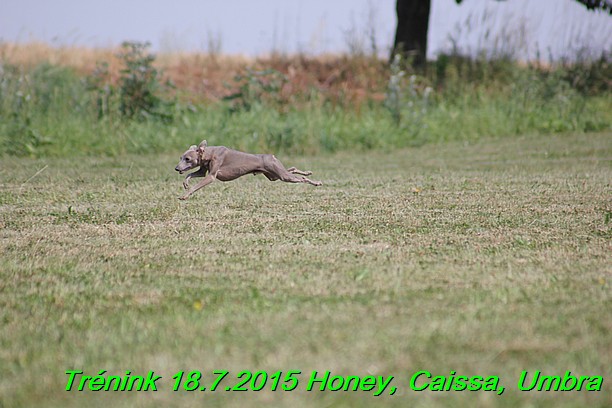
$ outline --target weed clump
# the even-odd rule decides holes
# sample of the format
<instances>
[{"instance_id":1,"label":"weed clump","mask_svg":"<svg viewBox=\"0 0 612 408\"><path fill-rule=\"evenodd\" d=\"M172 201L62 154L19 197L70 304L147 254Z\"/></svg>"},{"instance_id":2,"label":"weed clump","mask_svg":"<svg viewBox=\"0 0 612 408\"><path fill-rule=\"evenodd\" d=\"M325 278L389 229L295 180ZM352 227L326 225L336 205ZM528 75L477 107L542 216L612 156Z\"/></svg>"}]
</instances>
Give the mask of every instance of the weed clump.
<instances>
[{"instance_id":1,"label":"weed clump","mask_svg":"<svg viewBox=\"0 0 612 408\"><path fill-rule=\"evenodd\" d=\"M239 74L233 77L234 85L227 85L228 88L236 88L233 92L222 99L230 104L228 110L232 113L242 111L249 111L267 104L268 105L281 106L285 101L282 100L280 93L284 84L287 80L286 76L274 69L268 69L259 71L247 68L244 74Z\"/></svg>"},{"instance_id":2,"label":"weed clump","mask_svg":"<svg viewBox=\"0 0 612 408\"><path fill-rule=\"evenodd\" d=\"M163 86L159 81L159 71L152 65L155 60L154 55L148 53L147 49L150 45L149 43L129 42L123 42L122 51L119 56L124 65L119 82L119 110L124 117L144 119L154 117L168 121L172 119L172 103L160 98L160 89L172 87L168 80Z\"/></svg>"},{"instance_id":3,"label":"weed clump","mask_svg":"<svg viewBox=\"0 0 612 408\"><path fill-rule=\"evenodd\" d=\"M153 54L148 53L149 43L131 42L124 42L117 56L122 66L119 72L119 79L114 84L108 61L98 61L94 70L85 80L86 89L92 96L95 111L98 118L111 117L117 113L124 119L133 120L160 119L165 122L172 122L174 114L175 101L166 97L174 86L169 80L163 83L159 81L163 73L154 66L155 58Z\"/></svg>"}]
</instances>

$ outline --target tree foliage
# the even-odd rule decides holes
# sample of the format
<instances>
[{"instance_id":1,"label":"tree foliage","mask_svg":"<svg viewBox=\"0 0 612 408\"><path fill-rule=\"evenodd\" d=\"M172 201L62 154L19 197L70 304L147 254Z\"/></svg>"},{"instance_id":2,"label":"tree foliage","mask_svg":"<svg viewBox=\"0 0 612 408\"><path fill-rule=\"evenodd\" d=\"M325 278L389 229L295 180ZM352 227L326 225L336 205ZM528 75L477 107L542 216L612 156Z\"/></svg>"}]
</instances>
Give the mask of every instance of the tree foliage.
<instances>
[{"instance_id":1,"label":"tree foliage","mask_svg":"<svg viewBox=\"0 0 612 408\"><path fill-rule=\"evenodd\" d=\"M607 11L612 14L612 0L575 0L584 5L587 9L592 10L602 10ZM460 4L464 1L462 0L456 0L457 3ZM497 0L502 1L504 0Z\"/></svg>"},{"instance_id":2,"label":"tree foliage","mask_svg":"<svg viewBox=\"0 0 612 408\"><path fill-rule=\"evenodd\" d=\"M425 62L427 47L427 38L429 14L432 0L396 0L397 25L394 43L392 50L391 61L396 53L407 55L413 61L414 65L421 65ZM612 15L612 0L574 0L582 4L589 10L599 10L606 11ZM461 4L464 0L455 0L457 4Z\"/></svg>"}]
</instances>

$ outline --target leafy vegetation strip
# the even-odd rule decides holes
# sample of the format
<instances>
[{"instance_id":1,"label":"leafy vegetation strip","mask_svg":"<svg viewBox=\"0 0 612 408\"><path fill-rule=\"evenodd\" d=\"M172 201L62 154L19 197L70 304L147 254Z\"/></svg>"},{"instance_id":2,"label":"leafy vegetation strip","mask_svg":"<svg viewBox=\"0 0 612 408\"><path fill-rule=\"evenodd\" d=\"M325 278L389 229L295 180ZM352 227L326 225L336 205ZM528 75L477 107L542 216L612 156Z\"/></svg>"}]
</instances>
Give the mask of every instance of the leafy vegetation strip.
<instances>
[{"instance_id":1,"label":"leafy vegetation strip","mask_svg":"<svg viewBox=\"0 0 612 408\"><path fill-rule=\"evenodd\" d=\"M157 153L194 143L206 138L213 144L226 144L243 150L298 154L348 150L389 149L453 140L473 141L479 138L569 132L592 132L609 130L612 122L611 68L606 55L597 60L550 66L521 64L508 60L470 60L452 55L442 55L425 70L417 72L399 58L389 67L386 62L363 56L350 56L309 58L303 56L245 60L214 55L163 55L158 58L148 52L147 44L125 43L118 52L72 49L52 50L42 47L0 45L0 155L68 157L75 154L115 156L127 153Z\"/></svg>"}]
</instances>

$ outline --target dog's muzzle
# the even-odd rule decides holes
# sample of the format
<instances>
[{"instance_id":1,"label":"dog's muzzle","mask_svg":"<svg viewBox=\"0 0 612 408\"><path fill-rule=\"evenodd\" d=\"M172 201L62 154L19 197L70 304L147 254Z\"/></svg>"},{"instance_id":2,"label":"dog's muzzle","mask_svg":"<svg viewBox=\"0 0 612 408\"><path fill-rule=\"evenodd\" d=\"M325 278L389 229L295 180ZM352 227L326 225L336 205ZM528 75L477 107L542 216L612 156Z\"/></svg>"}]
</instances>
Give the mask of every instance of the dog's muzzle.
<instances>
[{"instance_id":1,"label":"dog's muzzle","mask_svg":"<svg viewBox=\"0 0 612 408\"><path fill-rule=\"evenodd\" d=\"M183 174L183 171L179 169L178 165L176 168L175 166L175 171L179 172L179 174Z\"/></svg>"}]
</instances>

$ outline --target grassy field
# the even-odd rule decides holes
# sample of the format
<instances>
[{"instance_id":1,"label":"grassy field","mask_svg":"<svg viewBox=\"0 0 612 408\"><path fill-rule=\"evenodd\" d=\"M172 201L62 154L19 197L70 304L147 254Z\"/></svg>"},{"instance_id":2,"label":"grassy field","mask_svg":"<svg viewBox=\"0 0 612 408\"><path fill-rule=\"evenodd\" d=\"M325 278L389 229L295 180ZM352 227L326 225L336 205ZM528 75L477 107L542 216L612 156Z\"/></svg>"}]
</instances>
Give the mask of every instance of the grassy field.
<instances>
[{"instance_id":1,"label":"grassy field","mask_svg":"<svg viewBox=\"0 0 612 408\"><path fill-rule=\"evenodd\" d=\"M178 201L182 178L172 171L183 146L161 155L38 159L5 157L0 162L0 407L126 406L275 406L298 407L412 406L601 407L612 405L612 247L612 133L525 136L512 139L430 144L414 149L281 158L285 164L312 170L323 187L268 182L261 176L210 185L186 202ZM201 370L208 385L213 370L230 370L221 388L236 384L238 371L302 371L295 391L225 392L171 392L175 372ZM163 377L156 392L66 392L67 370L83 370L87 375L155 372ZM408 387L411 376L422 369L441 375L497 375L506 392L415 392ZM342 375L393 375L394 396L350 391L305 391L312 370ZM601 392L518 392L517 382L522 370L562 376L567 372L605 377Z\"/></svg>"}]
</instances>

